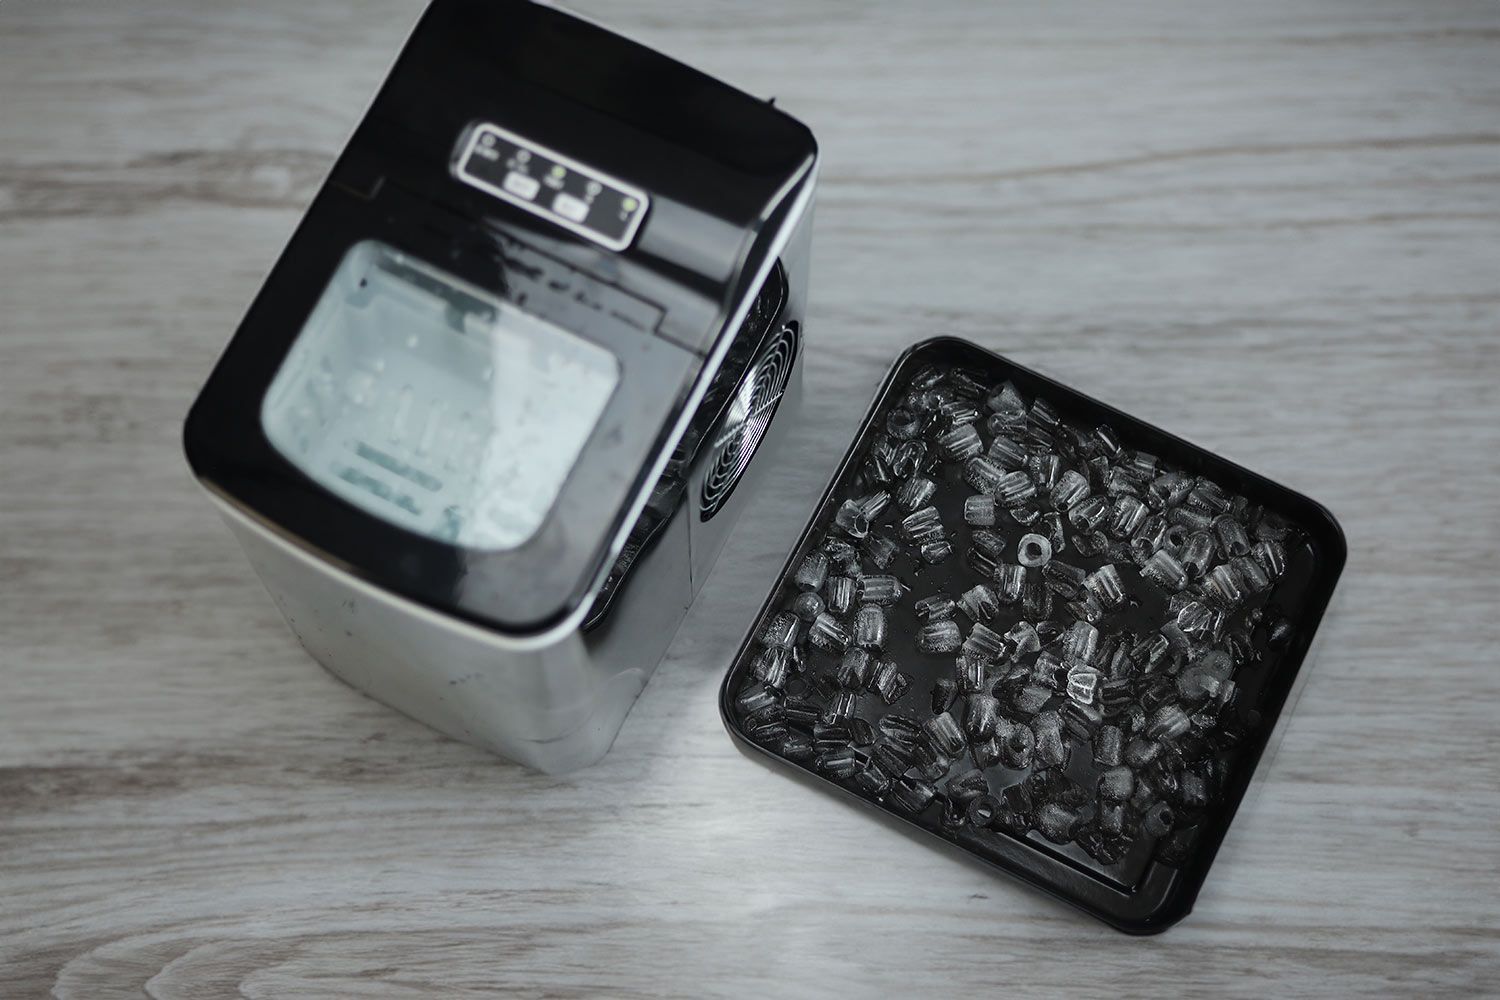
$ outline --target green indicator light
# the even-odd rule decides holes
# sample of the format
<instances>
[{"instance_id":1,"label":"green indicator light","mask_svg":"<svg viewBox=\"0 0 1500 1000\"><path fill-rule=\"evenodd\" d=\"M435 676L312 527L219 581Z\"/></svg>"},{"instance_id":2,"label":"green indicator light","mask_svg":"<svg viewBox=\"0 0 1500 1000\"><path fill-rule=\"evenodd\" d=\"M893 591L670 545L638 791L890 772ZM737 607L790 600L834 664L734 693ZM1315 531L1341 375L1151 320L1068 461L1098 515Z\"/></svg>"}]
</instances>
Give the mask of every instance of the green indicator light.
<instances>
[{"instance_id":1,"label":"green indicator light","mask_svg":"<svg viewBox=\"0 0 1500 1000\"><path fill-rule=\"evenodd\" d=\"M630 212L634 211L639 205L638 201L632 197L625 197L622 202L622 207L625 211Z\"/></svg>"},{"instance_id":2,"label":"green indicator light","mask_svg":"<svg viewBox=\"0 0 1500 1000\"><path fill-rule=\"evenodd\" d=\"M562 165L554 165L551 169L551 176L559 178L565 176L566 170Z\"/></svg>"}]
</instances>

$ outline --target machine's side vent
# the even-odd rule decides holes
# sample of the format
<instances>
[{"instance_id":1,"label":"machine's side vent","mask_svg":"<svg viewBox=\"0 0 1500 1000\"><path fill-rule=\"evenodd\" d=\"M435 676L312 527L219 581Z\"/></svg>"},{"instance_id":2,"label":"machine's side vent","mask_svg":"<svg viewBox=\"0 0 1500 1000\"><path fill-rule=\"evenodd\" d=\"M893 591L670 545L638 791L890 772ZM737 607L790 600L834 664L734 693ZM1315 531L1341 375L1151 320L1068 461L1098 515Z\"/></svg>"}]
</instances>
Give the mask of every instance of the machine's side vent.
<instances>
[{"instance_id":1,"label":"machine's side vent","mask_svg":"<svg viewBox=\"0 0 1500 1000\"><path fill-rule=\"evenodd\" d=\"M710 443L710 462L703 483L700 510L701 519L707 521L717 513L728 500L758 448L785 392L800 345L797 323L787 323L769 338L741 382Z\"/></svg>"},{"instance_id":2,"label":"machine's side vent","mask_svg":"<svg viewBox=\"0 0 1500 1000\"><path fill-rule=\"evenodd\" d=\"M724 504L764 433L787 381L799 344L795 324L777 334L772 332L786 302L788 287L784 268L778 260L758 291L689 425L639 517L583 624L585 633L600 627L635 565L650 551L688 494L688 479L700 458L712 463L708 481L719 485L703 490L701 516L706 522ZM737 470L728 456L741 456Z\"/></svg>"}]
</instances>

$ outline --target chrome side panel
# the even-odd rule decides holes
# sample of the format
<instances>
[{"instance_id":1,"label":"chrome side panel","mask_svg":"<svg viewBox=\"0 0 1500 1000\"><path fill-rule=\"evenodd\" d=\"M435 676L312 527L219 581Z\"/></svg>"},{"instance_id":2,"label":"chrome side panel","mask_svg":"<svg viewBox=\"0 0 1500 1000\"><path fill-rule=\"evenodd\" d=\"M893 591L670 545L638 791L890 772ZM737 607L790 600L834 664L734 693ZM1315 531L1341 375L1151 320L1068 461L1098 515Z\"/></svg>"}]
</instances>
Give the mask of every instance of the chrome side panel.
<instances>
[{"instance_id":1,"label":"chrome side panel","mask_svg":"<svg viewBox=\"0 0 1500 1000\"><path fill-rule=\"evenodd\" d=\"M296 638L316 661L354 688L450 736L551 774L592 765L606 753L679 623L689 601L685 518L676 518L655 550L642 558L639 585L620 597L622 618L607 636L585 638L575 629L534 640L516 640L431 611L405 599L371 587L287 541L222 501L220 511Z\"/></svg>"}]
</instances>

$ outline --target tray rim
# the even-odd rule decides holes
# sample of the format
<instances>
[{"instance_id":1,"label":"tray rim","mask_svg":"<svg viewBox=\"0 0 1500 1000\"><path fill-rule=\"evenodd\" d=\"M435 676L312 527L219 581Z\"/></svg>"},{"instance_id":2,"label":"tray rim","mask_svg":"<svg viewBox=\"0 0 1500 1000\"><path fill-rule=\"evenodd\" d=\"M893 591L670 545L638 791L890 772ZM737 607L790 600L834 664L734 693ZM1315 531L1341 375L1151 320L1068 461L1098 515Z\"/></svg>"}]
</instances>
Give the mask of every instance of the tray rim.
<instances>
[{"instance_id":1,"label":"tray rim","mask_svg":"<svg viewBox=\"0 0 1500 1000\"><path fill-rule=\"evenodd\" d=\"M885 823L929 844L940 845L969 862L1013 877L1130 935L1152 935L1164 931L1189 913L1262 761L1289 697L1308 662L1308 654L1347 560L1347 542L1341 524L1325 505L1212 451L1062 383L965 338L942 334L913 343L896 358L880 383L851 440L793 544L763 603L750 621L719 686L719 716L736 746L748 757L844 800L858 803ZM756 627L771 609L825 508L860 451L859 447L900 376L920 355L944 348L956 348L1023 375L1023 379L1093 408L1135 430L1141 430L1228 473L1278 494L1296 508L1314 537L1315 560L1297 644L1284 655L1277 669L1284 679L1267 692L1261 726L1247 746L1226 792L1221 819L1199 842L1189 863L1175 869L1153 861L1133 890L1124 893L1018 837L1002 837L990 848L999 858L984 857L898 813L782 757L743 735L733 718L731 684L754 642Z\"/></svg>"}]
</instances>

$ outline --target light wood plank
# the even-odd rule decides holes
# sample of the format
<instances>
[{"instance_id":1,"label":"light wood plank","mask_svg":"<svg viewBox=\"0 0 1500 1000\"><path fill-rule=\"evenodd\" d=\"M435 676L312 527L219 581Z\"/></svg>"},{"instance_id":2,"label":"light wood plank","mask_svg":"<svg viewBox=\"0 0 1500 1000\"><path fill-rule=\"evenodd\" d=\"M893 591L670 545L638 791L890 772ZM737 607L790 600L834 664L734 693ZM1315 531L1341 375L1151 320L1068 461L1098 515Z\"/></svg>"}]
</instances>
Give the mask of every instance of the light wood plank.
<instances>
[{"instance_id":1,"label":"light wood plank","mask_svg":"<svg viewBox=\"0 0 1500 1000\"><path fill-rule=\"evenodd\" d=\"M1067 3L587 3L594 16L779 103L811 124L822 145L806 418L611 752L599 767L562 779L533 775L441 738L337 684L302 655L183 467L179 420L421 9L415 0L267 0L250 6L163 0L6 0L0 10L0 996L465 994L669 996L871 993L1460 995L1500 991L1497 609L1500 490L1500 10L1476 0ZM735 646L889 362L911 341L940 332L960 333L1238 459L1329 504L1347 528L1352 556L1316 665L1255 800L1242 811L1193 915L1160 939L1130 940L901 836L740 757L721 729L713 695Z\"/></svg>"}]
</instances>

